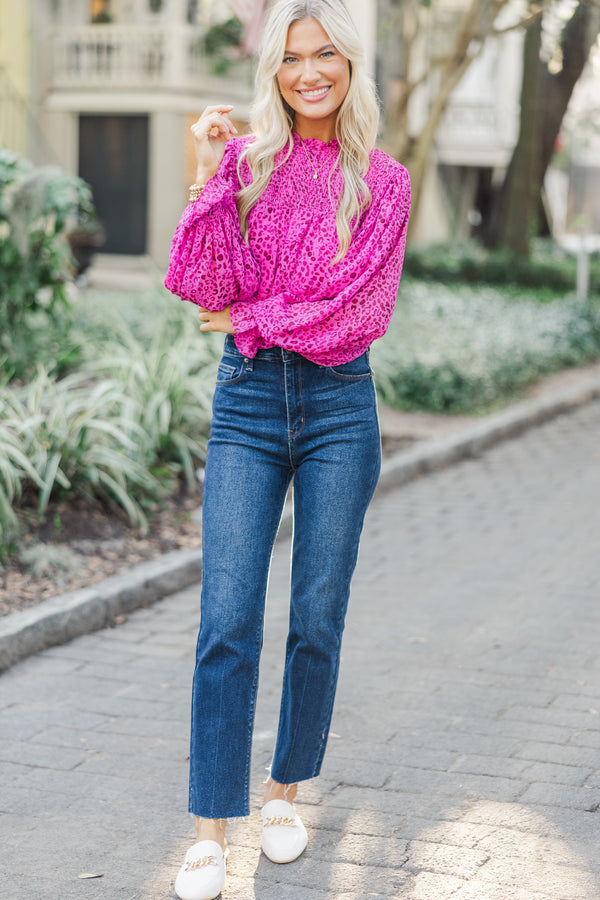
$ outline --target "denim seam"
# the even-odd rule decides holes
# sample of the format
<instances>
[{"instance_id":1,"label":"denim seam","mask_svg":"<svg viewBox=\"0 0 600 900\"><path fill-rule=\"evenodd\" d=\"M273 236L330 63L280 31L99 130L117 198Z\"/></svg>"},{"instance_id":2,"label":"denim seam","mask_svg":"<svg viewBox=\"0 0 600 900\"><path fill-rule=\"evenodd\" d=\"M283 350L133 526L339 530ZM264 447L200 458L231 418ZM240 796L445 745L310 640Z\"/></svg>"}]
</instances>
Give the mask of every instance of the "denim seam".
<instances>
[{"instance_id":1,"label":"denim seam","mask_svg":"<svg viewBox=\"0 0 600 900\"><path fill-rule=\"evenodd\" d=\"M288 385L289 361L284 358L282 362L283 384L285 396L286 412L286 424L288 451L288 456L291 468L294 472L297 467L296 465L293 440L293 434L290 427L291 423L290 393Z\"/></svg>"},{"instance_id":2,"label":"denim seam","mask_svg":"<svg viewBox=\"0 0 600 900\"><path fill-rule=\"evenodd\" d=\"M288 749L287 758L285 762L285 768L286 774L289 764L289 760L293 755L300 721L300 715L298 719L294 733L289 742ZM311 660L309 659L304 681L302 688L302 693L298 705L300 709L303 705L306 692L307 683L311 668ZM284 670L285 671L289 659L289 655L286 655ZM284 783L291 783L293 782L287 781Z\"/></svg>"},{"instance_id":3,"label":"denim seam","mask_svg":"<svg viewBox=\"0 0 600 900\"><path fill-rule=\"evenodd\" d=\"M335 378L340 381L345 382L355 382L364 381L368 379L372 379L373 377L372 373L370 372L358 375L351 375L341 374L336 372L330 367L325 367L326 371Z\"/></svg>"},{"instance_id":4,"label":"denim seam","mask_svg":"<svg viewBox=\"0 0 600 900\"><path fill-rule=\"evenodd\" d=\"M370 363L369 352L368 350L363 354L369 371L359 374L349 374L337 372L337 365L329 366L322 366L323 369L337 379L341 381L348 381L348 382L364 380L368 378L373 378L373 372Z\"/></svg>"},{"instance_id":5,"label":"denim seam","mask_svg":"<svg viewBox=\"0 0 600 900\"><path fill-rule=\"evenodd\" d=\"M292 440L298 438L304 429L305 425L305 411L303 387L302 372L302 366L300 362L298 365L298 377L296 389L296 394L299 395L300 400L301 418L301 423L299 428L292 434L290 436Z\"/></svg>"},{"instance_id":6,"label":"denim seam","mask_svg":"<svg viewBox=\"0 0 600 900\"><path fill-rule=\"evenodd\" d=\"M251 761L253 732L256 707L257 690L259 679L259 669L264 626L264 617L257 635L256 648L256 657L254 669L253 683L251 689L247 734L247 750L245 764L244 787L244 809L247 810L246 815L249 813L249 792Z\"/></svg>"},{"instance_id":7,"label":"denim seam","mask_svg":"<svg viewBox=\"0 0 600 900\"><path fill-rule=\"evenodd\" d=\"M217 762L220 756L220 744L221 736L219 732L216 739L213 766L213 774L212 783L213 787L210 806L214 811L215 794L217 782L216 776L218 764ZM222 676L220 685L219 702L219 720L223 719L222 718L224 677Z\"/></svg>"},{"instance_id":8,"label":"denim seam","mask_svg":"<svg viewBox=\"0 0 600 900\"><path fill-rule=\"evenodd\" d=\"M259 680L259 670L264 627L264 610L260 629L258 633L255 667L250 699L248 726L248 730L247 753L245 763L244 798L244 808L249 811L249 789L254 723L256 706L257 692ZM270 538L271 547L273 547L281 520L281 516L277 521L271 533ZM283 493L282 512L287 492L291 478L290 478Z\"/></svg>"}]
</instances>

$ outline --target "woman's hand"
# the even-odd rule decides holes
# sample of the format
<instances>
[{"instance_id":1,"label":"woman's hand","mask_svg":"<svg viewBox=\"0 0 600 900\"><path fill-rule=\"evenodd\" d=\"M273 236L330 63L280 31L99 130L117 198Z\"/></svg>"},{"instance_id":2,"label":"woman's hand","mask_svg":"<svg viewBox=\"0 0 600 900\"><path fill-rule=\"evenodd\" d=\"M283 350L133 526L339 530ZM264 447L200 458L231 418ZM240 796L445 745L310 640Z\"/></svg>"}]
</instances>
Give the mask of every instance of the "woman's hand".
<instances>
[{"instance_id":1,"label":"woman's hand","mask_svg":"<svg viewBox=\"0 0 600 900\"><path fill-rule=\"evenodd\" d=\"M228 334L235 334L231 320L231 304L223 309L217 312L212 312L204 308L200 307L199 319L201 323L200 330L204 332L222 332Z\"/></svg>"},{"instance_id":2,"label":"woman's hand","mask_svg":"<svg viewBox=\"0 0 600 900\"><path fill-rule=\"evenodd\" d=\"M208 106L191 128L197 164L196 180L198 184L204 184L217 172L225 151L225 147L228 140L238 133L228 115L234 107L230 105Z\"/></svg>"}]
</instances>

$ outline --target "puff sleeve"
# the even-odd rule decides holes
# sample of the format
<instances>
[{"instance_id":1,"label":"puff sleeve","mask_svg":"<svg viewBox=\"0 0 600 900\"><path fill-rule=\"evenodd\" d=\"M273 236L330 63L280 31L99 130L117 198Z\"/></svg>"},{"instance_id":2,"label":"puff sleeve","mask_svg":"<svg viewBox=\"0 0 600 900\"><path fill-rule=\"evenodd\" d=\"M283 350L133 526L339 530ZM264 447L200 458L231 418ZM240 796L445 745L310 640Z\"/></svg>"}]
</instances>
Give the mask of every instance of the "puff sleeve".
<instances>
[{"instance_id":1,"label":"puff sleeve","mask_svg":"<svg viewBox=\"0 0 600 900\"><path fill-rule=\"evenodd\" d=\"M200 197L186 207L175 232L170 251L170 262L164 285L173 293L186 300L214 311L219 311L235 301L247 300L256 294L260 280L260 269L241 233L235 198L241 186L237 172L237 160L241 147L241 139L232 139L228 142L219 170L207 183Z\"/></svg>"}]
</instances>

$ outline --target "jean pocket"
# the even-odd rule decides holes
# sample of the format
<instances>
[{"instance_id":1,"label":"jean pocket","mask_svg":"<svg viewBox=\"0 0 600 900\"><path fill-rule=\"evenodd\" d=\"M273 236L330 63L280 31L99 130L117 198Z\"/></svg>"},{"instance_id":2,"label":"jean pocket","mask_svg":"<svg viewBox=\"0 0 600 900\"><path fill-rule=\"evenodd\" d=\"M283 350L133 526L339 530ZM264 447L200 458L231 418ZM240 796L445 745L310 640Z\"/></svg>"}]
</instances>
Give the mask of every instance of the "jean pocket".
<instances>
[{"instance_id":1,"label":"jean pocket","mask_svg":"<svg viewBox=\"0 0 600 900\"><path fill-rule=\"evenodd\" d=\"M351 381L355 381L372 378L372 370L369 363L368 353L364 353L356 359L344 364L333 366L324 367L331 375L340 380Z\"/></svg>"},{"instance_id":2,"label":"jean pocket","mask_svg":"<svg viewBox=\"0 0 600 900\"><path fill-rule=\"evenodd\" d=\"M247 359L241 356L238 358L232 356L220 361L219 366L218 365L216 382L217 386L221 386L236 383L243 377L247 369Z\"/></svg>"}]
</instances>

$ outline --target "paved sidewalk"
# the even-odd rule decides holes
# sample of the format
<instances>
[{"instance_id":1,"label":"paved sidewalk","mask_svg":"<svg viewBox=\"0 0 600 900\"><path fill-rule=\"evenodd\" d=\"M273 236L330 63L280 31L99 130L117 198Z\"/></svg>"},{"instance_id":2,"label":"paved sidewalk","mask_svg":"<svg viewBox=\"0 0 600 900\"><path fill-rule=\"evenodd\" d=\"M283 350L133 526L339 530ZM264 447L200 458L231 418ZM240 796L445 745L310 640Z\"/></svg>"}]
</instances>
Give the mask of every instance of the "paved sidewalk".
<instances>
[{"instance_id":1,"label":"paved sidewalk","mask_svg":"<svg viewBox=\"0 0 600 900\"><path fill-rule=\"evenodd\" d=\"M427 900L600 900L600 551L600 403L595 402L467 461L380 496L371 507L349 611L333 730L321 779L302 789L299 808L312 836L307 854L295 864L277 867L258 854L257 815L231 828L230 876L223 900L365 900L370 897ZM195 586L131 616L119 627L96 632L22 662L0 677L0 889L3 900L168 900L181 856L193 834L186 808L188 707L199 592ZM258 811L260 784L274 741L286 627L289 542L277 547L272 573L255 742L253 795ZM83 872L104 876L98 879L78 879Z\"/></svg>"}]
</instances>

